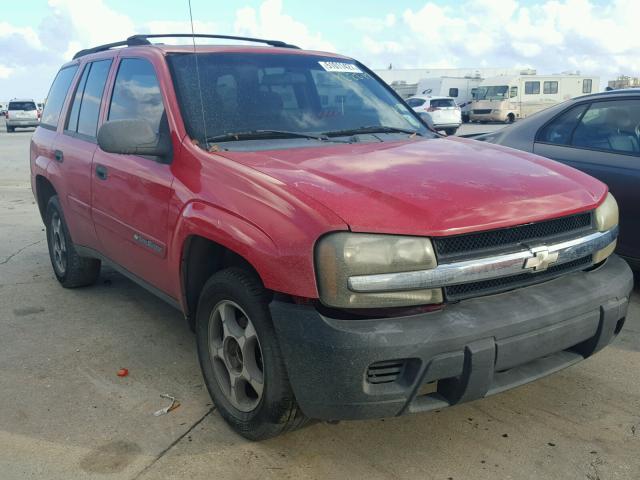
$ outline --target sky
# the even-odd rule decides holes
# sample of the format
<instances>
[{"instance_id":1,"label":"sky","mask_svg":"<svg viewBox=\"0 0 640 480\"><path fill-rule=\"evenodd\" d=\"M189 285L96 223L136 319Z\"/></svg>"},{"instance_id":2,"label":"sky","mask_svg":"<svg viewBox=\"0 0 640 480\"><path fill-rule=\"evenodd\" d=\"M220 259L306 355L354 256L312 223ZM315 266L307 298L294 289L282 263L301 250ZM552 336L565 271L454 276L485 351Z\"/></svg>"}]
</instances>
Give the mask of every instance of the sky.
<instances>
[{"instance_id":1,"label":"sky","mask_svg":"<svg viewBox=\"0 0 640 480\"><path fill-rule=\"evenodd\" d=\"M392 64L394 68L477 68L481 67L534 68L540 73L580 72L601 77L601 85L621 74L640 76L640 35L637 31L640 14L640 0L462 0L458 1L432 0L305 1L301 0L192 0L195 32L253 36L283 40L305 48L336 52L356 58L372 68L385 68ZM190 32L188 0L0 0L0 101L15 97L43 99L57 70L80 49L123 39L134 33Z\"/></svg>"}]
</instances>

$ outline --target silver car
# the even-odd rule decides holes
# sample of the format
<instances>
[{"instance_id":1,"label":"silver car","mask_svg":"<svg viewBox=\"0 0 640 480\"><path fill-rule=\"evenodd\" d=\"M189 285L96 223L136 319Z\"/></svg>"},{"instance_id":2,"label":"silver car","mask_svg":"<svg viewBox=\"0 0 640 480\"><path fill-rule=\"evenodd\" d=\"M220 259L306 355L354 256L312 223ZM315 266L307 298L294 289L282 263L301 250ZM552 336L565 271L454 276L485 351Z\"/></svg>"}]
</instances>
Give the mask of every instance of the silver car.
<instances>
[{"instance_id":1,"label":"silver car","mask_svg":"<svg viewBox=\"0 0 640 480\"><path fill-rule=\"evenodd\" d=\"M31 99L12 99L9 103L5 120L6 120L6 128L7 132L14 132L16 127L22 127L26 128L31 127L37 127L39 124L39 111L35 102Z\"/></svg>"}]
</instances>

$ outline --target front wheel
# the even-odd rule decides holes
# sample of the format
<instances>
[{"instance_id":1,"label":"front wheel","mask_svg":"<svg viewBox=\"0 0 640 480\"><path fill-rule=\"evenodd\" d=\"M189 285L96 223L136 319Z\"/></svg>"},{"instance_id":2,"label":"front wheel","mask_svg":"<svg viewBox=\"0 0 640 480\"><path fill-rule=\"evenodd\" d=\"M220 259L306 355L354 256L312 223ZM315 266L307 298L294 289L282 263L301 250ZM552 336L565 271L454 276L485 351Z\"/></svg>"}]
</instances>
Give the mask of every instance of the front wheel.
<instances>
[{"instance_id":1,"label":"front wheel","mask_svg":"<svg viewBox=\"0 0 640 480\"><path fill-rule=\"evenodd\" d=\"M446 131L447 136L451 136L455 135L458 129L459 128L448 128L444 130Z\"/></svg>"},{"instance_id":2,"label":"front wheel","mask_svg":"<svg viewBox=\"0 0 640 480\"><path fill-rule=\"evenodd\" d=\"M263 440L300 427L306 423L307 419L298 406L290 385L268 307L269 295L255 275L239 268L229 268L213 275L203 287L196 314L196 331L199 360L207 388L220 414L237 433L251 440Z\"/></svg>"}]
</instances>

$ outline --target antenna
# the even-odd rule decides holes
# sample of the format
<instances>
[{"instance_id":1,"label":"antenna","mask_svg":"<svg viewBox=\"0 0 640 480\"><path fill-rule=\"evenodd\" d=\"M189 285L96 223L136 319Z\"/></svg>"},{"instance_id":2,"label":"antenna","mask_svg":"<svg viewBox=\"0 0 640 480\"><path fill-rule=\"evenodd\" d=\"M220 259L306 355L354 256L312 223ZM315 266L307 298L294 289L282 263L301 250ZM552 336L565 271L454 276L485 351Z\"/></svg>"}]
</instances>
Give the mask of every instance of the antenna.
<instances>
[{"instance_id":1,"label":"antenna","mask_svg":"<svg viewBox=\"0 0 640 480\"><path fill-rule=\"evenodd\" d=\"M204 135L204 142L205 148L208 152L209 149L205 115L203 97L202 92L201 83L198 60L196 49L195 35L192 12L191 1L192 0L188 0L189 13L192 35L193 47L193 51L195 62L198 88L200 100Z\"/></svg>"}]
</instances>

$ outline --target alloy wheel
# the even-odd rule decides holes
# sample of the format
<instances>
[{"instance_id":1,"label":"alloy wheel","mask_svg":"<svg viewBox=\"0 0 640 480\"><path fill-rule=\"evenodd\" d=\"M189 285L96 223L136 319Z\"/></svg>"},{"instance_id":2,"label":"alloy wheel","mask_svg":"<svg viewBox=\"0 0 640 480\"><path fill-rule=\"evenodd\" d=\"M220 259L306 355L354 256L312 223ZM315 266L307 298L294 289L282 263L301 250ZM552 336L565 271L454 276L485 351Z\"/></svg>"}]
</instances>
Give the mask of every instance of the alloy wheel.
<instances>
[{"instance_id":1,"label":"alloy wheel","mask_svg":"<svg viewBox=\"0 0 640 480\"><path fill-rule=\"evenodd\" d=\"M251 412L259 405L264 389L264 373L262 352L255 328L249 317L239 305L229 300L223 300L215 306L210 316L208 336L210 357L217 382L228 401L237 409L243 412Z\"/></svg>"}]
</instances>

